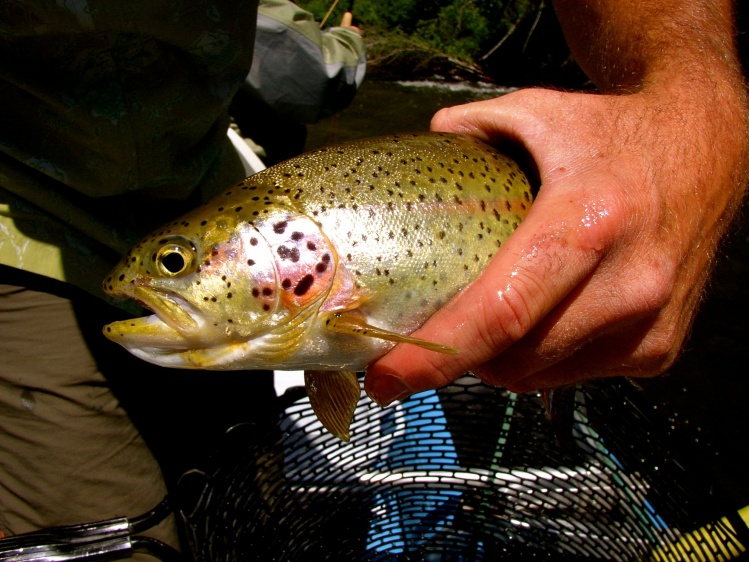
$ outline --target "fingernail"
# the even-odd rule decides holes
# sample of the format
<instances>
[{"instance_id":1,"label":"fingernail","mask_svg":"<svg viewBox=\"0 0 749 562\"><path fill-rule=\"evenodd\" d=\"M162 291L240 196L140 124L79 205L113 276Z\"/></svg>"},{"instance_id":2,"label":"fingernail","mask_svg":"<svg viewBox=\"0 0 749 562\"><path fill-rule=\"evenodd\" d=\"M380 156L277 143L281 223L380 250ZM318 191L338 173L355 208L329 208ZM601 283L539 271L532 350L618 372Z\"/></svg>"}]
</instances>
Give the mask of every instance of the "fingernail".
<instances>
[{"instance_id":1,"label":"fingernail","mask_svg":"<svg viewBox=\"0 0 749 562\"><path fill-rule=\"evenodd\" d=\"M403 399L411 395L413 392L401 379L393 375L387 374L377 376L366 389L368 396L379 405L383 407L387 406L394 401Z\"/></svg>"}]
</instances>

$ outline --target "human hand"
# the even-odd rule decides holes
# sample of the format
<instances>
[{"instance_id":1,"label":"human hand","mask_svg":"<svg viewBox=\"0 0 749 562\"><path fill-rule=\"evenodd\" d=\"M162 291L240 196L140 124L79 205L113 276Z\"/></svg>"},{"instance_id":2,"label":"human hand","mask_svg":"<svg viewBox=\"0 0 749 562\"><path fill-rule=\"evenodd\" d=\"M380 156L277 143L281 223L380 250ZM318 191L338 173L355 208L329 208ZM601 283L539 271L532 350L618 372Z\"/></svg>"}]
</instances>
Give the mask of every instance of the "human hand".
<instances>
[{"instance_id":1,"label":"human hand","mask_svg":"<svg viewBox=\"0 0 749 562\"><path fill-rule=\"evenodd\" d=\"M542 188L525 221L495 255L480 277L436 314L414 336L458 348L462 353L451 357L409 346L399 345L369 368L364 388L381 406L416 392L443 386L470 369L485 382L519 392L556 387L591 378L615 376L648 377L662 373L674 362L686 338L714 259L717 245L741 199L746 177L747 150L743 98L715 88L702 92L671 86L625 95L602 95L525 89L500 98L441 110L433 119L432 129L472 134L494 144L509 140L523 145L537 165Z\"/></svg>"},{"instance_id":2,"label":"human hand","mask_svg":"<svg viewBox=\"0 0 749 562\"><path fill-rule=\"evenodd\" d=\"M362 35L361 29L358 27L353 25L352 21L353 21L353 13L348 11L344 13L344 14L340 23L340 27L345 27L350 29L354 31L360 35Z\"/></svg>"}]
</instances>

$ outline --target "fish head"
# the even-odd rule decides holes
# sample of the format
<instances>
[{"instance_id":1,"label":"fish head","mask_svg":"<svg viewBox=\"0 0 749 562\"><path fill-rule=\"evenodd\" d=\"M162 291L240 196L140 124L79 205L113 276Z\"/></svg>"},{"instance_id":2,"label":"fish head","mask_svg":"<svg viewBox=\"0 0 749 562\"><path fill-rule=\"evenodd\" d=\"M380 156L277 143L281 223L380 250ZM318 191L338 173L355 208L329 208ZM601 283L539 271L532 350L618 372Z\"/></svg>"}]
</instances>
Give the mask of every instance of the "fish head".
<instances>
[{"instance_id":1,"label":"fish head","mask_svg":"<svg viewBox=\"0 0 749 562\"><path fill-rule=\"evenodd\" d=\"M253 365L248 357L262 349L262 343L272 339L279 354L283 355L283 338L295 339L293 320L325 296L334 274L333 252L317 224L303 216L296 215L282 204L262 207L261 214L251 205L230 201L209 204L177 220L142 240L121 261L103 283L104 292L114 297L133 299L151 311L152 315L105 325L104 334L137 356L150 362L171 367L215 369L242 368L265 368ZM282 363L284 357L275 357L275 361Z\"/></svg>"}]
</instances>

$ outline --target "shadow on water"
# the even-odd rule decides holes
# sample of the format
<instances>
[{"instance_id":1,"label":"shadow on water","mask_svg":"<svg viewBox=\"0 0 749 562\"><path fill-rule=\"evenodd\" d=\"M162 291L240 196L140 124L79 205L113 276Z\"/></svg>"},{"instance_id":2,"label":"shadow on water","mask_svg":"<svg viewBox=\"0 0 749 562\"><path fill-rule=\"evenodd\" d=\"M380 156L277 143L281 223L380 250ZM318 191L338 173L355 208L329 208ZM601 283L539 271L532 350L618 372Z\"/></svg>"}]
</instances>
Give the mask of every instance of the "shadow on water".
<instances>
[{"instance_id":1,"label":"shadow on water","mask_svg":"<svg viewBox=\"0 0 749 562\"><path fill-rule=\"evenodd\" d=\"M668 373L655 379L641 381L646 399L667 422L673 439L693 453L695 462L704 465L715 477L716 485L727 493L737 508L749 505L749 480L746 476L749 463L746 437L749 433L749 377L743 374L749 355L749 285L745 282L749 275L749 241L748 214L745 209L724 246L707 293L682 356ZM365 82L351 106L333 118L309 127L307 148L311 149L326 144L389 133L427 130L432 116L439 108L497 96L505 92L497 89L451 89L443 85L423 83L419 86L388 82Z\"/></svg>"}]
</instances>

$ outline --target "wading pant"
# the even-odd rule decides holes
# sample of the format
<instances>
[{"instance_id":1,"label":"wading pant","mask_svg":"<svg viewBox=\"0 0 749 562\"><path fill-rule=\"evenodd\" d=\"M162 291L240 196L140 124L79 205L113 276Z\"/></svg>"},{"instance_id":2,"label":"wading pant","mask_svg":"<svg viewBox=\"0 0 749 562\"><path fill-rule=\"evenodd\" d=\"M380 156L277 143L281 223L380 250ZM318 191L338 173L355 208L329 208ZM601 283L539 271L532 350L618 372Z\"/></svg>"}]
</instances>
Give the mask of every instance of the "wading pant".
<instances>
[{"instance_id":1,"label":"wading pant","mask_svg":"<svg viewBox=\"0 0 749 562\"><path fill-rule=\"evenodd\" d=\"M0 530L8 535L59 525L85 522L122 516L135 517L155 507L167 494L160 468L146 443L113 393L89 348L80 327L71 300L51 294L13 285L0 285ZM171 518L146 534L178 547L175 522ZM149 556L139 555L138 559L151 560Z\"/></svg>"}]
</instances>

